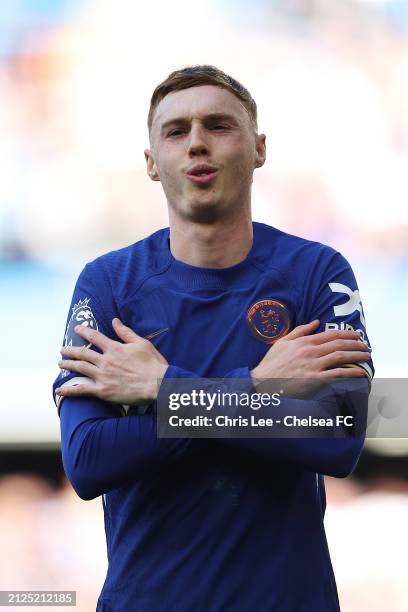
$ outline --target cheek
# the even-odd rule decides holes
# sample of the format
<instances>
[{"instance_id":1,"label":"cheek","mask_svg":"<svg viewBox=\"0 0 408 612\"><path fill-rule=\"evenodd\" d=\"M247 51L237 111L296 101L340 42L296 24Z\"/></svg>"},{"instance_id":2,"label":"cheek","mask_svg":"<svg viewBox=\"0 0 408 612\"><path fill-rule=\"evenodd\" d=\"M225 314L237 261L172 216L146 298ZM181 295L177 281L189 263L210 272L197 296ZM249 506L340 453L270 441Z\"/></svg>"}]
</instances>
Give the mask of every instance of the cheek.
<instances>
[{"instance_id":1,"label":"cheek","mask_svg":"<svg viewBox=\"0 0 408 612\"><path fill-rule=\"evenodd\" d=\"M240 151L236 151L226 162L227 168L227 175L229 179L239 185L247 181L248 177L252 177L253 169L253 158L248 154L248 150L241 149Z\"/></svg>"},{"instance_id":2,"label":"cheek","mask_svg":"<svg viewBox=\"0 0 408 612\"><path fill-rule=\"evenodd\" d=\"M180 190L180 172L178 168L177 162L169 158L165 158L167 159L162 159L158 162L157 166L161 182L164 189L174 191Z\"/></svg>"},{"instance_id":3,"label":"cheek","mask_svg":"<svg viewBox=\"0 0 408 612\"><path fill-rule=\"evenodd\" d=\"M248 139L240 137L233 138L227 139L217 153L219 153L221 159L218 161L223 161L228 166L239 170L253 166L253 142L250 142Z\"/></svg>"}]
</instances>

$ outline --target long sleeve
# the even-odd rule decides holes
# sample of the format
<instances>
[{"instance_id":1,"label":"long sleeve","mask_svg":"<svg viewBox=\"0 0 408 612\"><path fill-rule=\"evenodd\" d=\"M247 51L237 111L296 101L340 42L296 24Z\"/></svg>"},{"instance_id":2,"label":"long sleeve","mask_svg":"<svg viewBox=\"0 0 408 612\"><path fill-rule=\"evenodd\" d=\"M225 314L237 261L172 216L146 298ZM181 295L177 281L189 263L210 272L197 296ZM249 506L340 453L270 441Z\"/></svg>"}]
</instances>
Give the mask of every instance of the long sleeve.
<instances>
[{"instance_id":1,"label":"long sleeve","mask_svg":"<svg viewBox=\"0 0 408 612\"><path fill-rule=\"evenodd\" d=\"M66 474L78 495L84 499L91 499L123 485L127 482L146 477L161 465L163 461L176 460L189 446L192 440L168 440L158 439L156 433L156 419L154 413L142 414L134 409L127 416L123 416L124 407L106 402L93 397L69 398L62 399L54 393L57 387L81 383L87 378L75 372L61 371L53 384L53 394L60 418L62 459ZM100 331L111 339L118 340L111 325L112 318L120 315L108 283L103 273L97 266L88 264L80 274L74 290L63 340L64 346L80 346L87 343L73 330L77 324L86 325Z\"/></svg>"},{"instance_id":2,"label":"long sleeve","mask_svg":"<svg viewBox=\"0 0 408 612\"><path fill-rule=\"evenodd\" d=\"M315 399L305 400L286 398L280 406L280 414L287 413L302 418L308 416L319 417L330 415L335 419L337 415L349 415L355 418L355 426L351 435L309 438L301 437L269 438L251 438L233 437L217 438L218 441L231 446L231 453L245 449L255 453L271 463L271 468L278 462L286 462L306 470L336 477L345 477L353 471L363 448L368 404L369 382L364 378L340 382L325 388L325 393ZM175 381L173 391L177 388L178 380L183 381L183 390L187 391L189 378L192 382L191 388L197 388L196 381L209 392L220 388L227 393L237 391L237 378L240 382L238 390L251 394L255 392L248 368L240 368L230 372L220 381L214 382L200 378L196 373L170 365L165 376L166 384L159 392L160 401L168 401L163 395L165 388L166 394L172 389L171 380Z\"/></svg>"},{"instance_id":3,"label":"long sleeve","mask_svg":"<svg viewBox=\"0 0 408 612\"><path fill-rule=\"evenodd\" d=\"M188 439L158 439L156 433L156 420L154 414L136 415L118 418L118 408L97 398L67 398L62 402L60 416L62 460L66 474L75 490L80 497L88 500L135 480L147 477L166 462L178 460L193 442Z\"/></svg>"}]
</instances>

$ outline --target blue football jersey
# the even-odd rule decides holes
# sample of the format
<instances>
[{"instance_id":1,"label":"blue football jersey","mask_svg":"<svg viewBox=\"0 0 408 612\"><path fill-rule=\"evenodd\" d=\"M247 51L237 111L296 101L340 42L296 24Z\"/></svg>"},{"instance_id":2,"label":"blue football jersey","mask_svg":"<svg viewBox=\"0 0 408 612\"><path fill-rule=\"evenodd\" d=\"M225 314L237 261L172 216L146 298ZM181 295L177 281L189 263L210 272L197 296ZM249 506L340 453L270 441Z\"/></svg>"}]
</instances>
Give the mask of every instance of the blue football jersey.
<instances>
[{"instance_id":1,"label":"blue football jersey","mask_svg":"<svg viewBox=\"0 0 408 612\"><path fill-rule=\"evenodd\" d=\"M57 399L61 421L61 443L64 468L77 493L86 500L102 494L109 566L98 604L98 611L245 612L250 609L285 612L326 612L339 610L337 590L324 530L325 496L323 475L346 476L355 466L363 447L363 436L315 440L264 440L158 439L153 407L120 406L89 397ZM168 227L135 244L107 254L86 265L74 290L63 341L66 346L86 343L73 331L76 324L88 325L117 341L111 322L115 316L141 336L149 339L170 363L165 378L208 377L247 378L273 344L297 326L319 318L321 331L332 329L354 329L368 342L362 305L355 277L346 259L330 247L281 232L276 228L253 222L253 245L247 257L237 265L220 269L200 268L176 260L170 252ZM61 371L52 388L83 381L79 374ZM368 380L374 375L372 360L352 366L363 368Z\"/></svg>"}]
</instances>

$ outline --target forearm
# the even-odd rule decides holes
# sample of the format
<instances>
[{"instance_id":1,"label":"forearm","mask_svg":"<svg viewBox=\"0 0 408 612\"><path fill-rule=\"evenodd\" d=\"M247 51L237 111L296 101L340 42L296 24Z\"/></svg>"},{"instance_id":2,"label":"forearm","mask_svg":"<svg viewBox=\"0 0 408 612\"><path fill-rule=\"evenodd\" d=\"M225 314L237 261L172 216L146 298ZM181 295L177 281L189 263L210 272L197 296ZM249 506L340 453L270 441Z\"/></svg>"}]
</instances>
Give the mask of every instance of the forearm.
<instances>
[{"instance_id":1,"label":"forearm","mask_svg":"<svg viewBox=\"0 0 408 612\"><path fill-rule=\"evenodd\" d=\"M304 437L304 428L293 428L291 433L294 437L297 432L299 437L242 438L238 437L218 438L219 443L227 444L237 451L244 449L258 454L265 461L270 461L272 469L278 462L286 462L306 470L337 477L345 477L353 471L363 448L367 414L369 385L366 379L355 379L351 381L344 381L326 387L324 392L317 395L314 399L304 400L285 398L278 408L273 408L274 413L270 415L283 417L288 414L301 418L309 417L332 418L335 424L337 415L351 415L354 420L354 426L350 435L341 431L340 427L320 427L316 438ZM192 387L197 388L195 380L205 387L206 391L215 390L220 387L220 382L213 382L209 379L201 379L194 373L171 366L165 379L172 378L175 391L178 378L183 380L184 391L187 379L191 379ZM235 379L240 379L240 390L247 371L244 367L227 374L221 385L223 390L232 392L237 389ZM247 385L244 385L248 393L256 393L248 373ZM166 387L166 391L172 389L170 380ZM161 395L161 402L166 399ZM287 427L285 433L290 433Z\"/></svg>"},{"instance_id":2,"label":"forearm","mask_svg":"<svg viewBox=\"0 0 408 612\"><path fill-rule=\"evenodd\" d=\"M167 461L178 459L190 445L191 439L158 439L156 433L156 420L154 415L118 417L115 407L104 401L95 398L85 397L83 398L67 398L63 401L60 414L61 422L61 446L63 463L66 474L78 495L83 499L91 499L125 484L130 481L147 477Z\"/></svg>"},{"instance_id":3,"label":"forearm","mask_svg":"<svg viewBox=\"0 0 408 612\"><path fill-rule=\"evenodd\" d=\"M224 439L223 442L238 450L245 449L255 453L264 459L271 462L271 468L276 467L276 462L284 462L299 467L304 470L335 477L344 478L353 472L363 448L364 437L353 438L268 438L252 439L234 438Z\"/></svg>"}]
</instances>

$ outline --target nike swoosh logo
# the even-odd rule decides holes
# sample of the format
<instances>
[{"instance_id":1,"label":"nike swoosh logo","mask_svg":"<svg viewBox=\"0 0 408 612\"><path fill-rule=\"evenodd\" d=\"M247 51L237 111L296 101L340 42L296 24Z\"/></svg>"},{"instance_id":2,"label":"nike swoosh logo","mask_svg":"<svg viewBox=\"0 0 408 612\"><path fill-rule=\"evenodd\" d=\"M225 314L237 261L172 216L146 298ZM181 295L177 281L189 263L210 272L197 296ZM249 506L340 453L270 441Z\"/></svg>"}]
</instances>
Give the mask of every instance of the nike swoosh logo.
<instances>
[{"instance_id":1,"label":"nike swoosh logo","mask_svg":"<svg viewBox=\"0 0 408 612\"><path fill-rule=\"evenodd\" d=\"M145 337L146 339L150 340L155 337L162 333L166 332L170 328L164 328L162 329L152 333Z\"/></svg>"}]
</instances>

